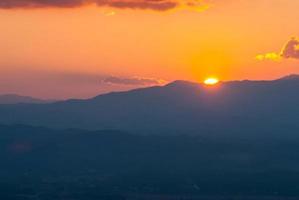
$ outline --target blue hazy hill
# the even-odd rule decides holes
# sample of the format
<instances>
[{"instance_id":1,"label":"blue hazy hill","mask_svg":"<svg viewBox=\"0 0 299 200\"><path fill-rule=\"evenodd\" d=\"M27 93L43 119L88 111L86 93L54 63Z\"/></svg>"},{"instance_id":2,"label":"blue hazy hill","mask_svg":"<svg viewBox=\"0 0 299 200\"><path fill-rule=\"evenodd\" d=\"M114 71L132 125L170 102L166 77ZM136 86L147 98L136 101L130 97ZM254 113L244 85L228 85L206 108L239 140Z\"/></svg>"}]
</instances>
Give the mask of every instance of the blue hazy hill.
<instances>
[{"instance_id":1,"label":"blue hazy hill","mask_svg":"<svg viewBox=\"0 0 299 200\"><path fill-rule=\"evenodd\" d=\"M285 138L265 137L253 137L245 139L234 136L223 138L213 136L183 135L140 135L119 131L90 131L70 129L66 130L56 130L40 127L33 127L20 125L8 126L0 125L0 155L1 159L0 182L0 198L5 199L31 199L35 196L43 197L43 199L73 199L77 200L112 199L133 199L127 195L175 195L175 199L185 195L190 199L219 199L235 199L229 196L246 197L255 197L262 200L264 195L270 200L289 196L298 197L299 160L297 154L299 150L299 136L291 136L284 132ZM193 196L202 195L202 198L193 198ZM144 198L147 199L166 199L162 198Z\"/></svg>"}]
</instances>

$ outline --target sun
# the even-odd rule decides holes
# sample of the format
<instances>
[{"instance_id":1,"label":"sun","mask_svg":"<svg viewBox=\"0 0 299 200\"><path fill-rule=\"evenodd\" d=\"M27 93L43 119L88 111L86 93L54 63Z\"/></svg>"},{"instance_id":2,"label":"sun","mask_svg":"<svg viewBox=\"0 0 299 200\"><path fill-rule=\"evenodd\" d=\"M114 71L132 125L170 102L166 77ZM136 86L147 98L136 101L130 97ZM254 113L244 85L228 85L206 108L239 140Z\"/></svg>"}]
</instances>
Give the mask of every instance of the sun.
<instances>
[{"instance_id":1,"label":"sun","mask_svg":"<svg viewBox=\"0 0 299 200\"><path fill-rule=\"evenodd\" d=\"M209 85L215 85L220 82L219 81L218 79L213 77L208 77L210 78L205 79L204 84Z\"/></svg>"}]
</instances>

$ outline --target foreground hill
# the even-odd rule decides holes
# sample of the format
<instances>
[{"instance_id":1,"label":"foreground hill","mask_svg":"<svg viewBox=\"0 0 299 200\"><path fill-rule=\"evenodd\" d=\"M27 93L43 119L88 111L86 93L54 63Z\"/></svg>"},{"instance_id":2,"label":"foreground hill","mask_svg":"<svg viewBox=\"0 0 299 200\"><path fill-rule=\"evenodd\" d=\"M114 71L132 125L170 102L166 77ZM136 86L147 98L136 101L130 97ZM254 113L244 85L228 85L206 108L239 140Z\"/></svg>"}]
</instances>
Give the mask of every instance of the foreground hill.
<instances>
[{"instance_id":1,"label":"foreground hill","mask_svg":"<svg viewBox=\"0 0 299 200\"><path fill-rule=\"evenodd\" d=\"M0 126L0 155L1 159L0 182L0 199L53 199L57 200L68 199L79 200L112 199L143 199L141 198L128 198L132 195L167 195L182 196L187 195L191 200L193 196L211 196L216 198L197 198L201 199L235 199L233 198L219 198L219 196L237 196L241 197L252 196L267 196L267 199L284 199L288 196L298 197L299 162L297 154L299 150L299 137L290 135L282 139L272 137L243 139L233 136L222 139L211 136L207 137L184 135L168 136L148 135L144 136L117 131L52 130L45 128L37 128L26 126ZM171 198L146 198L144 199L169 199ZM284 198L273 198L275 197L284 196Z\"/></svg>"},{"instance_id":2,"label":"foreground hill","mask_svg":"<svg viewBox=\"0 0 299 200\"><path fill-rule=\"evenodd\" d=\"M2 94L4 95L0 95L0 104L13 104L28 103L35 104L35 103L39 104L44 103L49 103L54 101L48 100L44 100L31 97L27 96L22 96L14 94Z\"/></svg>"},{"instance_id":3,"label":"foreground hill","mask_svg":"<svg viewBox=\"0 0 299 200\"><path fill-rule=\"evenodd\" d=\"M142 133L162 133L227 134L238 133L248 135L247 133L255 134L268 133L281 135L285 132L292 132L297 133L299 126L299 92L299 79L296 75L273 81L246 81L224 82L214 87L210 87L199 84L182 81L176 81L165 86L139 89L126 92L112 93L98 96L94 98L85 100L73 100L41 105L26 104L22 105L0 105L0 122L7 124L15 123L50 127L55 128L113 129Z\"/></svg>"}]
</instances>

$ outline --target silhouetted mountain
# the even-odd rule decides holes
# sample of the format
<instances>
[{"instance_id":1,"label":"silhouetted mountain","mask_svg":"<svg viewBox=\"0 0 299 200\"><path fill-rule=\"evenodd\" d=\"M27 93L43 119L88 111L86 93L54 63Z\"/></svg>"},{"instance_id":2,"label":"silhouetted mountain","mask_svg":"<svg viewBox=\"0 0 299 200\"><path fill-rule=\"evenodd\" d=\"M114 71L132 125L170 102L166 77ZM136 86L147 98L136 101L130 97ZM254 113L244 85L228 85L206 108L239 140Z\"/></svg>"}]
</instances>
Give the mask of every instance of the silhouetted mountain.
<instances>
[{"instance_id":1,"label":"silhouetted mountain","mask_svg":"<svg viewBox=\"0 0 299 200\"><path fill-rule=\"evenodd\" d=\"M275 199L268 196L299 196L298 187L298 168L299 162L297 154L299 150L299 136L283 132L285 137L279 138L268 136L264 138L254 137L247 139L241 139L235 135L226 137L225 139L211 135L205 137L186 135L139 135L116 131L53 130L45 128L16 125L14 126L0 126L0 155L1 159L0 182L0 199L56 199L92 200L101 199L144 199L142 198L129 198L128 195L146 195L150 194L186 196L191 200L193 195L203 195L205 197L193 199L235 199L222 196L267 196L267 199ZM145 199L170 199L169 198L146 198ZM205 195L216 196L215 198L207 198ZM178 197L174 199L187 199ZM220 194L223 198L217 198Z\"/></svg>"},{"instance_id":2,"label":"silhouetted mountain","mask_svg":"<svg viewBox=\"0 0 299 200\"><path fill-rule=\"evenodd\" d=\"M297 74L292 74L287 76L286 76L280 79L281 80L299 80L299 75Z\"/></svg>"},{"instance_id":3,"label":"silhouetted mountain","mask_svg":"<svg viewBox=\"0 0 299 200\"><path fill-rule=\"evenodd\" d=\"M233 134L237 133L246 136L253 134L273 134L281 136L286 132L295 132L299 127L299 109L298 105L299 99L299 79L293 78L285 78L272 81L241 81L223 82L215 86L207 86L200 84L183 81L177 81L161 87L152 87L124 92L110 93L86 100L71 100L42 105L0 105L0 123L11 124L16 123L51 127L56 128L112 129L144 133L157 133L208 134Z\"/></svg>"},{"instance_id":4,"label":"silhouetted mountain","mask_svg":"<svg viewBox=\"0 0 299 200\"><path fill-rule=\"evenodd\" d=\"M223 82L216 86L210 86L182 81L176 81L161 87L154 87L102 95L86 100L70 100L47 104L21 104L0 106L0 121L7 124L27 124L59 128L81 128L79 129L57 129L16 125L0 125L0 155L1 161L0 180L0 197L4 199L74 199L78 200L97 199L142 199L139 195L157 194L162 195L190 196L195 195L221 196L225 199L232 195L242 196L265 196L269 199L276 199L268 196L291 196L298 197L299 162L297 154L299 150L299 109L297 105L299 101L299 79L290 77L271 81L241 81ZM99 129L104 131L95 131L91 129Z\"/></svg>"},{"instance_id":5,"label":"silhouetted mountain","mask_svg":"<svg viewBox=\"0 0 299 200\"><path fill-rule=\"evenodd\" d=\"M45 100L34 98L27 96L22 96L14 94L3 94L5 95L0 95L0 104L11 104L28 103L39 103L37 104L44 103L49 103L54 101L49 100Z\"/></svg>"}]
</instances>

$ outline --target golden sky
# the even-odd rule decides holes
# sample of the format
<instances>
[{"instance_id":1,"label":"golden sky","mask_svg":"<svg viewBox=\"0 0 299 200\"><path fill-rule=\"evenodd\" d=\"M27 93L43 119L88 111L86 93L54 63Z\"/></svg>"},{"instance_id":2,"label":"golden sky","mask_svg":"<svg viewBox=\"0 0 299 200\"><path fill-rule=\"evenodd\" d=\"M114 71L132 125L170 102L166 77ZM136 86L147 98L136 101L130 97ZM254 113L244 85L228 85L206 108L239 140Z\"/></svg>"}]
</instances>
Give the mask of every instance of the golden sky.
<instances>
[{"instance_id":1,"label":"golden sky","mask_svg":"<svg viewBox=\"0 0 299 200\"><path fill-rule=\"evenodd\" d=\"M288 74L299 73L299 57L297 39L293 37L299 36L299 27L297 21L299 17L299 1L291 0L190 0L158 0L61 0L2 0L0 4L0 73L2 74L0 82L0 93L15 93L46 98L88 97L101 93L113 90L124 90L137 87L159 84L178 79L202 82L207 76L215 76L222 80L259 79L274 79Z\"/></svg>"}]
</instances>

